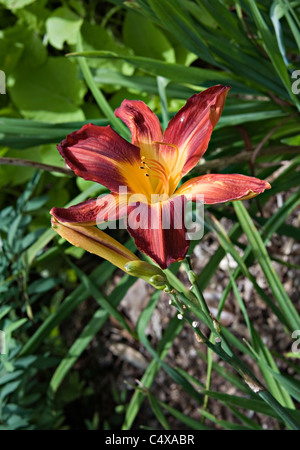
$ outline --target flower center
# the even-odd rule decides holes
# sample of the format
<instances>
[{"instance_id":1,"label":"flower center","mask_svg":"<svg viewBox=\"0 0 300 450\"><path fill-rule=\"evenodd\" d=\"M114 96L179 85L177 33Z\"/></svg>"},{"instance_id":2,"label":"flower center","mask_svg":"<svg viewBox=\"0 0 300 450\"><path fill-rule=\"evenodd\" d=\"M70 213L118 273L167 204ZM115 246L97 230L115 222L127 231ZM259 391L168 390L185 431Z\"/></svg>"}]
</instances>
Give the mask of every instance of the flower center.
<instances>
[{"instance_id":1,"label":"flower center","mask_svg":"<svg viewBox=\"0 0 300 450\"><path fill-rule=\"evenodd\" d=\"M149 158L143 156L141 159L141 164L140 169L145 170L145 176L150 178L151 185L153 189L153 193L157 193L163 191L164 193L168 193L169 187L168 177L164 167L159 161ZM155 182L153 182L154 180L155 178Z\"/></svg>"},{"instance_id":2,"label":"flower center","mask_svg":"<svg viewBox=\"0 0 300 450\"><path fill-rule=\"evenodd\" d=\"M141 162L140 169L145 171L145 176L149 178L152 190L151 194L166 194L167 196L172 195L180 179L180 174L177 174L176 179L176 186L174 180L175 171L177 164L179 156L179 151L177 146L173 144L162 142L155 141L151 144L157 144L172 147L176 150L175 154L176 155L172 154L172 160L169 155L165 155L166 159L162 154L162 163L157 159L150 158L143 156L141 158Z\"/></svg>"}]
</instances>

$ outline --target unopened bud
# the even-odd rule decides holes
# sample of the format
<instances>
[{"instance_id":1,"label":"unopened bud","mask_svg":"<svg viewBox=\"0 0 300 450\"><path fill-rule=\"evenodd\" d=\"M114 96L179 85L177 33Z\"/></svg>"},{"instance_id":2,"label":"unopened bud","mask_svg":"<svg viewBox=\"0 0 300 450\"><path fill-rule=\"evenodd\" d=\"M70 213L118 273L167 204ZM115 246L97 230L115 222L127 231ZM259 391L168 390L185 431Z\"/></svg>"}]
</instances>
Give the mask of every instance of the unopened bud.
<instances>
[{"instance_id":1,"label":"unopened bud","mask_svg":"<svg viewBox=\"0 0 300 450\"><path fill-rule=\"evenodd\" d=\"M163 271L157 266L153 264L149 263L145 261L135 260L137 261L131 261L125 264L124 268L130 275L138 277L143 279L158 289L164 289L167 284L167 279Z\"/></svg>"},{"instance_id":2,"label":"unopened bud","mask_svg":"<svg viewBox=\"0 0 300 450\"><path fill-rule=\"evenodd\" d=\"M155 275L150 278L149 283L151 284L158 289L164 289L166 286L166 277L164 276L159 275Z\"/></svg>"},{"instance_id":3,"label":"unopened bud","mask_svg":"<svg viewBox=\"0 0 300 450\"><path fill-rule=\"evenodd\" d=\"M155 275L158 275L165 276L162 270L157 266L148 262L139 260L134 260L136 261L130 261L124 265L127 272L135 276L146 276L150 278Z\"/></svg>"}]
</instances>

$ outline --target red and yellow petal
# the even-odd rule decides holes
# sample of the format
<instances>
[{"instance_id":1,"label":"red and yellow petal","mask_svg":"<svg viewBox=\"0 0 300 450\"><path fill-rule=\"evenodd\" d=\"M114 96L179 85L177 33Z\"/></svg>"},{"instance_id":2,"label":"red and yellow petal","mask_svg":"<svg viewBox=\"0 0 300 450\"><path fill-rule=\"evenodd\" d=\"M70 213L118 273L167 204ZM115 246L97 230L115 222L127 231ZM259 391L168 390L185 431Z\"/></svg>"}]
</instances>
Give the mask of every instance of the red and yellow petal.
<instances>
[{"instance_id":1,"label":"red and yellow petal","mask_svg":"<svg viewBox=\"0 0 300 450\"><path fill-rule=\"evenodd\" d=\"M204 91L189 98L185 106L180 109L177 114L173 117L164 133L163 143L173 144L173 147L165 145L161 147L161 151L165 159L168 166L172 168L172 177L174 186L174 190L179 179L178 175L182 177L196 165L205 152L208 146L212 132L218 121L222 113L229 86L216 85L207 89ZM174 166L174 159L177 161Z\"/></svg>"},{"instance_id":2,"label":"red and yellow petal","mask_svg":"<svg viewBox=\"0 0 300 450\"><path fill-rule=\"evenodd\" d=\"M237 174L208 174L191 179L183 184L176 192L176 196L185 196L187 200L197 201L197 195L203 195L203 200L205 204L210 204L221 203L234 200L245 200L254 197L259 194L270 188L270 184L266 181L253 177Z\"/></svg>"},{"instance_id":3,"label":"red and yellow petal","mask_svg":"<svg viewBox=\"0 0 300 450\"><path fill-rule=\"evenodd\" d=\"M137 260L137 257L130 250L102 231L95 227L91 226L85 226L77 225L65 222L66 223L61 223L54 217L52 217L51 221L53 229L62 237L75 246L82 248L87 251L109 261L116 266L125 271L126 271L125 266L128 262Z\"/></svg>"},{"instance_id":4,"label":"red and yellow petal","mask_svg":"<svg viewBox=\"0 0 300 450\"><path fill-rule=\"evenodd\" d=\"M115 110L115 115L123 121L127 125L131 132L132 138L132 144L140 148L142 157L154 159L159 159L159 146L153 143L157 141L162 141L162 130L160 122L158 118L144 102L139 100L129 100L125 99L122 103L120 107Z\"/></svg>"},{"instance_id":5,"label":"red and yellow petal","mask_svg":"<svg viewBox=\"0 0 300 450\"><path fill-rule=\"evenodd\" d=\"M127 212L127 195L108 194L102 195L95 199L91 199L71 207L65 208L60 208L54 207L49 213L56 218L61 223L80 224L90 226L102 223L108 221L118 220L126 216Z\"/></svg>"},{"instance_id":6,"label":"red and yellow petal","mask_svg":"<svg viewBox=\"0 0 300 450\"><path fill-rule=\"evenodd\" d=\"M128 230L135 240L136 246L143 252L149 256L163 269L167 268L172 263L184 259L189 247L190 242L187 238L184 223L184 215L185 201L184 197L176 197L163 202L158 202L153 204L137 203L128 207Z\"/></svg>"},{"instance_id":7,"label":"red and yellow petal","mask_svg":"<svg viewBox=\"0 0 300 450\"><path fill-rule=\"evenodd\" d=\"M64 139L58 147L59 152L66 162L69 167L79 176L87 180L94 181L103 185L114 192L118 192L120 186L126 186L128 183L128 173L134 171L138 172L140 164L140 150L117 134L110 126L105 127L101 127L91 124L86 124L81 129L70 134Z\"/></svg>"}]
</instances>

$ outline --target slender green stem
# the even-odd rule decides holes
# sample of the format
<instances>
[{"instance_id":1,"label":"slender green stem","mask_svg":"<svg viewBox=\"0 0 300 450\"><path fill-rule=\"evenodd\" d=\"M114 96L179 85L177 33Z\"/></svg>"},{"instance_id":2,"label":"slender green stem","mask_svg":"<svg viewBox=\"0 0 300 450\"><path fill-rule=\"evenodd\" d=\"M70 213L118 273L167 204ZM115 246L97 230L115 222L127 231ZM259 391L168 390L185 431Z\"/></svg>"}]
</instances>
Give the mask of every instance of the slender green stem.
<instances>
[{"instance_id":1,"label":"slender green stem","mask_svg":"<svg viewBox=\"0 0 300 450\"><path fill-rule=\"evenodd\" d=\"M233 356L233 352L230 347L225 338L221 333L221 328L220 324L216 319L211 313L206 302L203 294L199 285L198 278L192 269L190 258L187 256L182 262L192 286L192 291L198 300L200 307L206 318L207 324L212 332L218 339L222 341L222 346L229 356Z\"/></svg>"},{"instance_id":2,"label":"slender green stem","mask_svg":"<svg viewBox=\"0 0 300 450\"><path fill-rule=\"evenodd\" d=\"M1 157L0 160L0 165L9 165L25 167L30 167L38 170L42 170L44 171L60 173L69 176L75 176L73 172L69 169L61 167L50 165L35 161L21 159L19 158L5 157Z\"/></svg>"},{"instance_id":3,"label":"slender green stem","mask_svg":"<svg viewBox=\"0 0 300 450\"><path fill-rule=\"evenodd\" d=\"M180 303L177 297L176 292L171 291L169 294L172 300L172 303L176 308L182 316L182 319L185 319L192 327L193 325L192 319L191 319L189 314L187 314L185 310ZM206 343L207 339L205 335L203 334L199 328L200 327L193 327L201 342Z\"/></svg>"},{"instance_id":4,"label":"slender green stem","mask_svg":"<svg viewBox=\"0 0 300 450\"><path fill-rule=\"evenodd\" d=\"M191 265L190 258L186 257L182 262L192 286L192 290L196 296L199 301L202 311L209 317L211 317L211 314L204 297L202 292L198 283L198 280L193 271Z\"/></svg>"},{"instance_id":5,"label":"slender green stem","mask_svg":"<svg viewBox=\"0 0 300 450\"><path fill-rule=\"evenodd\" d=\"M207 348L207 370L205 387L208 392L210 390L212 371L213 356L213 352L211 349ZM204 397L203 408L206 412L208 405L209 397L210 396L206 394ZM212 343L214 338L212 333L211 332L210 341L211 339ZM206 422L205 421L205 417L203 415L202 419L202 423Z\"/></svg>"}]
</instances>

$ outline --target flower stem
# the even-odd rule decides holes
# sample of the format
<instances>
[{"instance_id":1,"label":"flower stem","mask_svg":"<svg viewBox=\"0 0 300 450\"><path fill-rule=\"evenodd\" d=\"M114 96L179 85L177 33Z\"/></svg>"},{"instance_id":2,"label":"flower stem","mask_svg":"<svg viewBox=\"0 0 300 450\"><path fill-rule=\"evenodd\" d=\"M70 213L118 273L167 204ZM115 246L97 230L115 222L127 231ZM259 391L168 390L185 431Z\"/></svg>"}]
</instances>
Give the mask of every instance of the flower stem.
<instances>
[{"instance_id":1,"label":"flower stem","mask_svg":"<svg viewBox=\"0 0 300 450\"><path fill-rule=\"evenodd\" d=\"M199 301L202 310L207 316L211 317L211 313L208 307L198 282L197 277L193 271L192 268L190 258L187 256L182 262L192 286L192 290L196 296Z\"/></svg>"}]
</instances>

